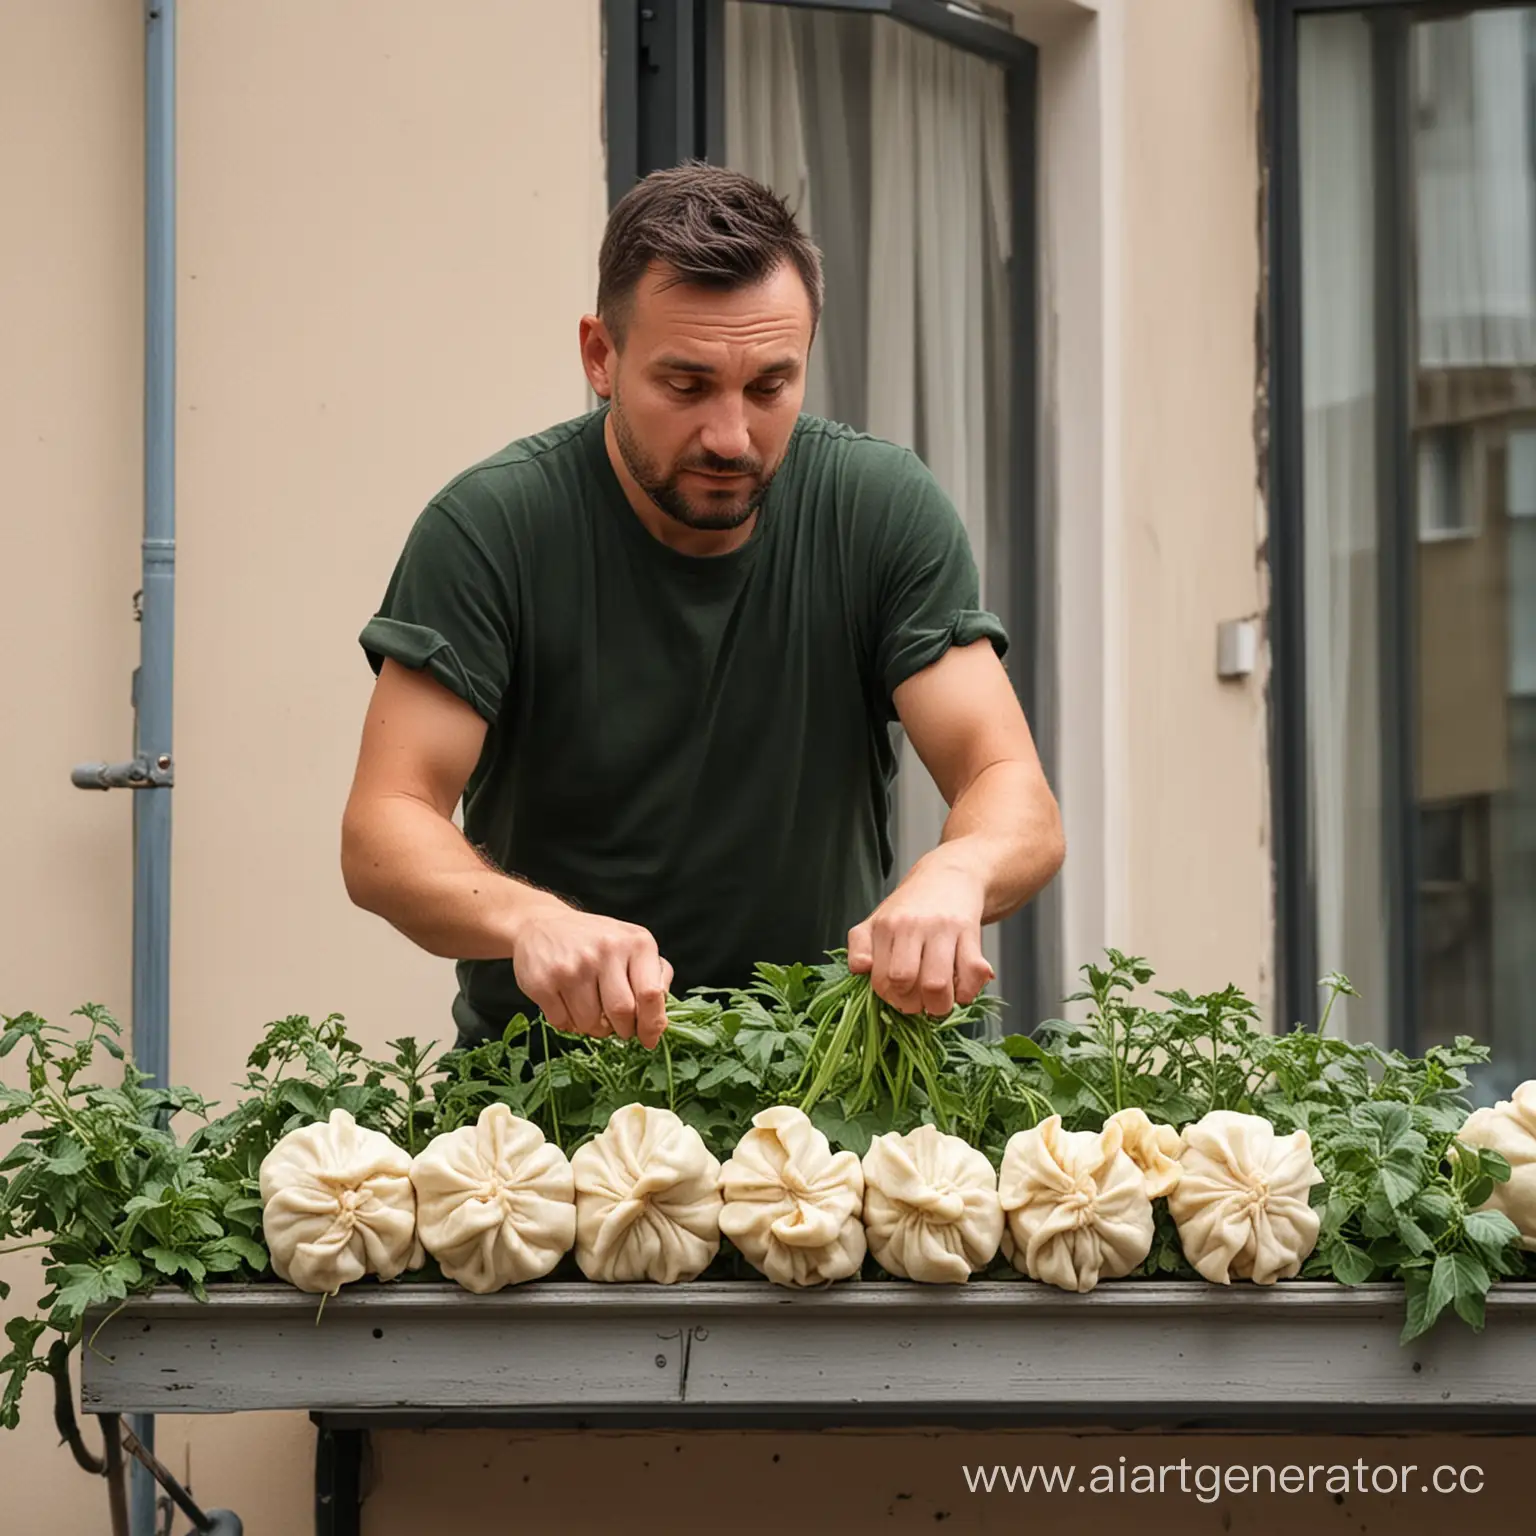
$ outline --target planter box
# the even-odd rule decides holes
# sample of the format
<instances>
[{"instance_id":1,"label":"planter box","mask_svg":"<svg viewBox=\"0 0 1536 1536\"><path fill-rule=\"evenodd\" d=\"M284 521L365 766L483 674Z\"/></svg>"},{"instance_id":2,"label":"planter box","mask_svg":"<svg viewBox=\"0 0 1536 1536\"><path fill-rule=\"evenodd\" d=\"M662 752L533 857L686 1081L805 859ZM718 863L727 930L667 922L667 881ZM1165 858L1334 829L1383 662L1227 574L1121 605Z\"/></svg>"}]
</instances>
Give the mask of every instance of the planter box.
<instances>
[{"instance_id":1,"label":"planter box","mask_svg":"<svg viewBox=\"0 0 1536 1536\"><path fill-rule=\"evenodd\" d=\"M1536 1416L1536 1286L1502 1285L1491 1296L1483 1335L1447 1318L1429 1337L1401 1347L1402 1289L1291 1282L1273 1288L1120 1281L1079 1297L1020 1280L934 1289L905 1283L861 1283L805 1295L751 1282L664 1287L544 1283L480 1298L441 1284L363 1287L328 1300L317 1327L318 1300L281 1286L219 1288L208 1305L171 1290L135 1301L109 1322L82 1364L82 1405L91 1412L203 1413L305 1409L332 1424L742 1425L896 1423L1252 1425L1316 1427L1528 1425Z\"/></svg>"}]
</instances>

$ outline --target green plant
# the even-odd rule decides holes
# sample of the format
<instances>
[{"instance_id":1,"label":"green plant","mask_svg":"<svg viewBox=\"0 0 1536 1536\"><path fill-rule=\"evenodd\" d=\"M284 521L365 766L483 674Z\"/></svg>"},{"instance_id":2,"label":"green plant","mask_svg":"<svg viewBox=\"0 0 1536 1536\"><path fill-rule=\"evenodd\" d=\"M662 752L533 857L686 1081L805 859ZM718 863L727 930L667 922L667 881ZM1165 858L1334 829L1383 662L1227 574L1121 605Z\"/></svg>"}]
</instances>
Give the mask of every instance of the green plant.
<instances>
[{"instance_id":1,"label":"green plant","mask_svg":"<svg viewBox=\"0 0 1536 1536\"><path fill-rule=\"evenodd\" d=\"M34 1314L12 1318L5 1327L11 1348L1 1361L0 1425L15 1426L25 1377L47 1367L37 1343L50 1329L72 1344L80 1340L86 1308L124 1302L130 1294L166 1280L183 1285L201 1298L208 1276L265 1270L267 1253L230 1214L239 1194L238 1184L219 1177L192 1143L180 1144L169 1125L177 1113L205 1114L204 1100L185 1088L148 1088L145 1075L123 1059L119 1025L106 1009L88 1004L75 1012L90 1025L81 1039L31 1013L4 1017L0 1057L26 1046L26 1088L0 1089L0 1124L28 1117L34 1122L0 1163L0 1252L36 1249L43 1251L45 1291ZM99 1050L121 1063L120 1082L110 1087L86 1078Z\"/></svg>"},{"instance_id":2,"label":"green plant","mask_svg":"<svg viewBox=\"0 0 1536 1536\"><path fill-rule=\"evenodd\" d=\"M1032 1036L1009 1036L1002 1045L1016 1060L1037 1065L1052 1112L1060 1114L1066 1129L1097 1129L1110 1114L1129 1107L1143 1108L1154 1122L1181 1125L1215 1109L1251 1110L1255 1088L1267 1078L1266 1046L1255 1005L1235 986L1196 996L1182 990L1156 993L1168 1006L1158 1010L1132 1001L1133 992L1149 983L1155 973L1143 958L1108 949L1106 966L1083 966L1088 988L1066 999L1091 1005L1082 1025L1058 1019L1044 1021Z\"/></svg>"},{"instance_id":3,"label":"green plant","mask_svg":"<svg viewBox=\"0 0 1536 1536\"><path fill-rule=\"evenodd\" d=\"M1488 1290L1497 1279L1526 1272L1516 1229L1504 1215L1477 1209L1510 1170L1499 1154L1460 1148L1454 1138L1470 1112L1468 1066L1488 1061L1488 1050L1465 1037L1416 1057L1328 1034L1336 998L1357 994L1342 975L1324 977L1327 999L1318 1028L1270 1035L1257 1028L1254 1004L1236 987L1195 997L1183 991L1159 992L1164 1009L1136 1004L1131 995L1154 975L1146 960L1109 950L1106 967L1085 966L1088 989L1071 999L1091 1004L1085 1024L1048 1021L1035 1038L1009 1037L1003 1048L1042 1075L1047 1098L1069 1128L1095 1128L1119 1108L1140 1107L1152 1118L1180 1127L1216 1108L1261 1114L1284 1130L1306 1130L1323 1182L1314 1188L1311 1201L1322 1210L1320 1238L1302 1275L1354 1285L1374 1280L1402 1280L1407 1300L1404 1342L1429 1329L1449 1305L1473 1328L1482 1328ZM1171 1223L1160 1209L1158 1235L1142 1273L1187 1273Z\"/></svg>"},{"instance_id":4,"label":"green plant","mask_svg":"<svg viewBox=\"0 0 1536 1536\"><path fill-rule=\"evenodd\" d=\"M1319 1243L1302 1274L1352 1285L1383 1279L1403 1280L1407 1305L1403 1342L1428 1331L1449 1305L1471 1328L1483 1328L1488 1291L1496 1280L1525 1270L1515 1225L1496 1210L1480 1210L1496 1184L1510 1178L1509 1163L1497 1153L1462 1147L1455 1139L1469 1111L1467 1067L1488 1061L1488 1049L1460 1036L1451 1046L1433 1046L1421 1059L1335 1039L1322 1033L1337 995L1354 995L1342 977L1328 977L1329 1002L1318 1034L1297 1030L1272 1042L1270 1088L1260 1097L1260 1109L1279 1126L1307 1130L1324 1183L1313 1190L1313 1203L1323 1211Z\"/></svg>"},{"instance_id":5,"label":"green plant","mask_svg":"<svg viewBox=\"0 0 1536 1536\"><path fill-rule=\"evenodd\" d=\"M935 1125L948 1133L968 1108L963 1091L947 1075L947 1033L976 1027L997 1011L997 1001L985 994L941 1019L901 1013L875 993L869 975L848 972L845 951L837 950L820 970L821 983L805 1009L815 1029L796 1090L799 1106L808 1112L829 1095L840 1098L847 1114L855 1117L887 1103L897 1121L915 1104L926 1109Z\"/></svg>"},{"instance_id":6,"label":"green plant","mask_svg":"<svg viewBox=\"0 0 1536 1536\"><path fill-rule=\"evenodd\" d=\"M517 1016L497 1039L438 1057L410 1037L389 1041L389 1059L369 1060L336 1013L315 1024L297 1014L270 1023L250 1055L236 1103L217 1119L190 1089L155 1089L123 1056L118 1023L96 1004L76 1010L83 1032L53 1026L31 1013L1 1018L0 1057L25 1046L25 1087L0 1088L0 1123L28 1122L0 1165L0 1251L40 1250L47 1289L33 1310L6 1322L9 1350L0 1360L0 1425L15 1425L23 1381L82 1338L86 1309L113 1306L158 1284L175 1284L205 1298L210 1279L253 1280L267 1275L258 1178L262 1159L285 1133L341 1109L415 1153L434 1135L473 1122L488 1103L505 1103L570 1153L603 1128L614 1110L631 1101L673 1109L723 1160L762 1108L798 1101L835 1146L863 1155L876 1135L929 1122L966 1139L999 1165L1010 1136L1057 1112L1069 1129L1097 1129L1111 1112L1139 1106L1155 1121L1182 1126L1215 1108L1262 1114L1284 1130L1307 1130L1323 1180L1311 1197L1321 1213L1321 1239L1303 1274L1347 1283L1399 1279L1407 1291L1406 1341L1451 1309L1474 1329L1483 1325L1487 1291L1498 1280L1532 1272L1507 1218L1479 1208L1510 1169L1500 1156L1456 1143L1469 1108L1467 1068L1488 1060L1488 1050L1464 1038L1415 1058L1329 1034L1333 1002L1353 989L1333 975L1320 1029L1267 1035L1241 990L1155 992L1160 1006L1135 1000L1154 974L1145 960L1110 950L1103 966L1085 966L1085 1022L1047 1021L1034 1037L974 1038L973 1030L998 1004L986 997L942 1020L906 1017L882 1002L836 951L822 966L760 964L744 990L701 989L668 1001L668 1027L657 1050L619 1039L588 1040L538 1061L529 1047L546 1021ZM1163 1204L1143 1275L1191 1275ZM745 1275L741 1258L725 1250L711 1276ZM115 1062L116 1085L91 1079L103 1056ZM179 1114L197 1121L183 1140L171 1128Z\"/></svg>"}]
</instances>

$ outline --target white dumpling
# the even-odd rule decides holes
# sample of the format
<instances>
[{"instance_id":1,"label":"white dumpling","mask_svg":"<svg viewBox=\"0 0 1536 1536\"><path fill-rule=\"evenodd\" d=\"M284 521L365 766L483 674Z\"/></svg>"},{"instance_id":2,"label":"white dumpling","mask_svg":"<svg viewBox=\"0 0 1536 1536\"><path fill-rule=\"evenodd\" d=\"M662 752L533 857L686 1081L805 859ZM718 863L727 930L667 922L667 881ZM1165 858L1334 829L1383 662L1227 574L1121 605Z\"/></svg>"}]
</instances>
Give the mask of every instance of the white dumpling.
<instances>
[{"instance_id":1,"label":"white dumpling","mask_svg":"<svg viewBox=\"0 0 1536 1536\"><path fill-rule=\"evenodd\" d=\"M601 1134L578 1149L571 1159L576 1191L576 1259L583 1273L591 1280L614 1282L652 1281L669 1284L696 1278L718 1254L720 1235L719 1164L697 1132L669 1110L632 1104L616 1111Z\"/></svg>"},{"instance_id":2,"label":"white dumpling","mask_svg":"<svg viewBox=\"0 0 1536 1536\"><path fill-rule=\"evenodd\" d=\"M426 1250L437 1259L444 1274L473 1293L486 1294L548 1274L575 1242L575 1185L570 1163L559 1147L547 1142L538 1126L514 1115L508 1106L498 1102L483 1109L476 1123L435 1137L412 1162L410 1174L416 1193L418 1235Z\"/></svg>"},{"instance_id":3,"label":"white dumpling","mask_svg":"<svg viewBox=\"0 0 1536 1536\"><path fill-rule=\"evenodd\" d=\"M386 1281L421 1263L421 1249L415 1238L415 1197L410 1178L411 1156L381 1133L359 1127L346 1110L334 1109L328 1120L291 1131L277 1142L263 1160L259 1172L264 1234L276 1275L306 1292L329 1294L371 1272Z\"/></svg>"},{"instance_id":4,"label":"white dumpling","mask_svg":"<svg viewBox=\"0 0 1536 1536\"><path fill-rule=\"evenodd\" d=\"M1065 1132L1059 1115L1052 1115L1036 1127L1014 1134L1006 1148L1001 1171L1000 1198L1006 1221L1001 1247L1015 1267L1032 1278L1072 1292L1090 1292L1101 1279L1126 1276L1147 1258L1154 1236L1153 1211L1143 1172L1124 1150L1122 1126L1112 1119L1101 1132Z\"/></svg>"},{"instance_id":5,"label":"white dumpling","mask_svg":"<svg viewBox=\"0 0 1536 1536\"><path fill-rule=\"evenodd\" d=\"M1128 1108L1111 1115L1105 1123L1105 1129L1114 1124L1120 1128L1125 1153L1143 1173L1147 1195L1151 1200L1166 1197L1179 1180L1182 1171L1179 1158L1183 1150L1183 1138L1174 1127L1163 1124L1154 1124L1141 1108Z\"/></svg>"},{"instance_id":6,"label":"white dumpling","mask_svg":"<svg viewBox=\"0 0 1536 1536\"><path fill-rule=\"evenodd\" d=\"M1320 1228L1320 1213L1309 1205L1309 1191L1323 1179L1313 1162L1309 1135L1302 1129L1281 1137L1266 1118L1229 1111L1214 1111L1185 1129L1180 1181L1167 1198L1186 1259L1209 1281L1227 1285L1234 1277L1268 1285L1296 1275L1315 1246Z\"/></svg>"},{"instance_id":7,"label":"white dumpling","mask_svg":"<svg viewBox=\"0 0 1536 1536\"><path fill-rule=\"evenodd\" d=\"M994 1259L1002 1237L1003 1213L998 1197L996 1174L985 1155L962 1140L925 1124L904 1135L893 1132L874 1138L863 1160L865 1187L864 1222L870 1253L887 1272L900 1278L933 1283L961 1283Z\"/></svg>"},{"instance_id":8,"label":"white dumpling","mask_svg":"<svg viewBox=\"0 0 1536 1536\"><path fill-rule=\"evenodd\" d=\"M720 1213L720 1230L770 1281L787 1286L813 1286L846 1278L859 1271L867 1246L861 1220L865 1181L858 1156L848 1151L833 1153L827 1137L797 1108L776 1105L753 1116L753 1129L747 1132L721 1170L720 1185L724 1203Z\"/></svg>"},{"instance_id":9,"label":"white dumpling","mask_svg":"<svg viewBox=\"0 0 1536 1536\"><path fill-rule=\"evenodd\" d=\"M1511 1166L1510 1180L1496 1186L1483 1208L1503 1212L1521 1232L1521 1248L1536 1252L1536 1079L1521 1083L1510 1100L1501 1100L1494 1107L1475 1110L1467 1119L1456 1139L1470 1147L1502 1153Z\"/></svg>"}]
</instances>

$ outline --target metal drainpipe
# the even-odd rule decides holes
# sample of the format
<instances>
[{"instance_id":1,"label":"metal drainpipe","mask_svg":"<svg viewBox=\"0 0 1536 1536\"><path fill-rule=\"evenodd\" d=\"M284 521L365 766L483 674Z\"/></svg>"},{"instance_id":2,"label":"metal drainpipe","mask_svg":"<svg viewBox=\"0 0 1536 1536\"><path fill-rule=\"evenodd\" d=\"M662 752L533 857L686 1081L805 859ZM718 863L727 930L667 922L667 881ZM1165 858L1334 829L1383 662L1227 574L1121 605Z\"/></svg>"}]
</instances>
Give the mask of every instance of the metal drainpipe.
<instances>
[{"instance_id":1,"label":"metal drainpipe","mask_svg":"<svg viewBox=\"0 0 1536 1536\"><path fill-rule=\"evenodd\" d=\"M145 80L145 300L144 467L140 664L133 677L134 757L129 763L79 765L71 778L80 789L134 788L133 844L134 853L132 1031L134 1059L155 1085L166 1086L169 1072L169 973L172 789L172 715L174 655L175 263L175 0L144 0L146 35ZM131 1512L134 1536L155 1536L157 1485L142 1465L133 1462ZM132 1431L146 1448L154 1448L154 1421L151 1415L134 1415Z\"/></svg>"},{"instance_id":2,"label":"metal drainpipe","mask_svg":"<svg viewBox=\"0 0 1536 1536\"><path fill-rule=\"evenodd\" d=\"M145 284L144 483L141 661L137 692L135 755L171 768L174 659L175 530L176 170L176 0L146 0L145 147ZM134 795L134 968L133 1037L135 1061L159 1085L169 1085L170 928L172 797L169 785ZM155 1536L158 1488L148 1470L135 1459L132 1469L131 1500L134 1536ZM154 1451L154 1417L142 1414L131 1419L133 1431L145 1448Z\"/></svg>"}]
</instances>

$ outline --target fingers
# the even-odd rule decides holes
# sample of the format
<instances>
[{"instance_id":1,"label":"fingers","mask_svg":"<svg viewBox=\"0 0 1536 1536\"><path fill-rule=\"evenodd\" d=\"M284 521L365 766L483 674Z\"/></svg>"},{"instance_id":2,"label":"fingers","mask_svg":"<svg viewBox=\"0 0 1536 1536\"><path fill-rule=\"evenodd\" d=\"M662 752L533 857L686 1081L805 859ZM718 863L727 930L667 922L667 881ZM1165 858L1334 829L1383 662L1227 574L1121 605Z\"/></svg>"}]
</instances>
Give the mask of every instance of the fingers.
<instances>
[{"instance_id":1,"label":"fingers","mask_svg":"<svg viewBox=\"0 0 1536 1536\"><path fill-rule=\"evenodd\" d=\"M956 948L954 969L955 983L955 1001L963 1007L973 1002L987 984L995 978L995 971L982 952L980 933L976 930L968 928L963 930Z\"/></svg>"},{"instance_id":2,"label":"fingers","mask_svg":"<svg viewBox=\"0 0 1536 1536\"><path fill-rule=\"evenodd\" d=\"M614 1033L625 1040L634 1038L636 1031L637 998L631 986L629 971L629 957L616 947L607 950L600 962L597 984L601 1012L611 1024Z\"/></svg>"},{"instance_id":3,"label":"fingers","mask_svg":"<svg viewBox=\"0 0 1536 1536\"><path fill-rule=\"evenodd\" d=\"M981 951L980 926L957 915L929 916L894 910L879 911L849 934L849 971L869 973L875 994L902 1012L944 1018L957 1007L971 1003L996 973Z\"/></svg>"},{"instance_id":4,"label":"fingers","mask_svg":"<svg viewBox=\"0 0 1536 1536\"><path fill-rule=\"evenodd\" d=\"M921 1011L921 996L920 989L924 948L924 934L916 924L902 924L889 934L886 956L881 955L881 937L877 932L875 976L885 976L888 1000L907 1014Z\"/></svg>"},{"instance_id":5,"label":"fingers","mask_svg":"<svg viewBox=\"0 0 1536 1536\"><path fill-rule=\"evenodd\" d=\"M864 974L871 971L874 958L873 919L868 919L849 931L847 946L847 967L852 974Z\"/></svg>"},{"instance_id":6,"label":"fingers","mask_svg":"<svg viewBox=\"0 0 1536 1536\"><path fill-rule=\"evenodd\" d=\"M536 990L533 986L525 986L524 990L542 1015L550 1028L562 1033L573 1033L574 1029L567 1007L558 990L551 990L540 987Z\"/></svg>"},{"instance_id":7,"label":"fingers","mask_svg":"<svg viewBox=\"0 0 1536 1536\"><path fill-rule=\"evenodd\" d=\"M918 987L922 1011L931 1017L942 1019L954 1010L958 935L942 931L931 936L924 945Z\"/></svg>"},{"instance_id":8,"label":"fingers","mask_svg":"<svg viewBox=\"0 0 1536 1536\"><path fill-rule=\"evenodd\" d=\"M606 1036L613 1032L613 1025L604 1015L596 973L590 969L561 988L561 998L570 1019L570 1028L580 1034L596 1037Z\"/></svg>"},{"instance_id":9,"label":"fingers","mask_svg":"<svg viewBox=\"0 0 1536 1536\"><path fill-rule=\"evenodd\" d=\"M655 1047L666 1027L666 998L672 975L672 967L661 958L653 945L639 949L629 958L628 977L634 1000L636 1031L641 1042L648 1050Z\"/></svg>"}]
</instances>

